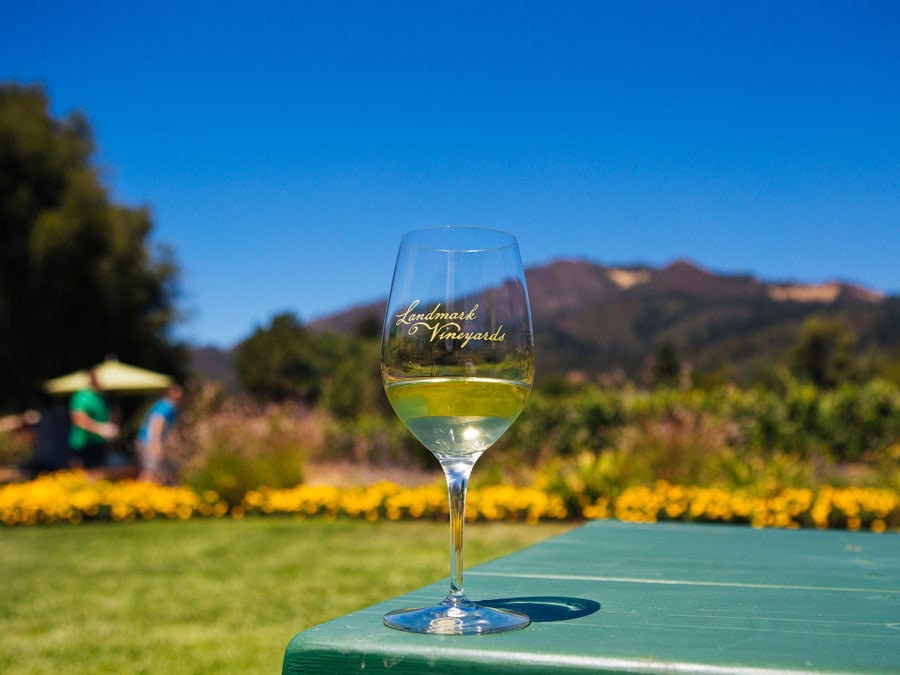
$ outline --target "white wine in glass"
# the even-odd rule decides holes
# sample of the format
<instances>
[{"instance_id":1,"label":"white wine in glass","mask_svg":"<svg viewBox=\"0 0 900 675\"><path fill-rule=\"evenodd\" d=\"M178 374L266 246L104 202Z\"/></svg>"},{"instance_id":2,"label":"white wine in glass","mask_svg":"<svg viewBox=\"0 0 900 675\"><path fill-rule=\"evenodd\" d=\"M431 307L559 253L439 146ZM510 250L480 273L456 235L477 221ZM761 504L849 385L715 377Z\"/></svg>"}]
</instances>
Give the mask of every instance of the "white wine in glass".
<instances>
[{"instance_id":1,"label":"white wine in glass","mask_svg":"<svg viewBox=\"0 0 900 675\"><path fill-rule=\"evenodd\" d=\"M468 479L477 459L506 432L525 406L534 380L534 354L531 318L525 276L516 239L511 234L483 228L446 227L412 231L403 237L397 258L382 336L382 377L388 400L405 426L439 460L447 480L450 504L451 545L450 588L447 598L432 607L394 610L383 617L387 626L405 631L440 634L474 634L493 633L523 628L531 622L525 614L476 604L467 598L463 588L463 530Z\"/></svg>"}]
</instances>

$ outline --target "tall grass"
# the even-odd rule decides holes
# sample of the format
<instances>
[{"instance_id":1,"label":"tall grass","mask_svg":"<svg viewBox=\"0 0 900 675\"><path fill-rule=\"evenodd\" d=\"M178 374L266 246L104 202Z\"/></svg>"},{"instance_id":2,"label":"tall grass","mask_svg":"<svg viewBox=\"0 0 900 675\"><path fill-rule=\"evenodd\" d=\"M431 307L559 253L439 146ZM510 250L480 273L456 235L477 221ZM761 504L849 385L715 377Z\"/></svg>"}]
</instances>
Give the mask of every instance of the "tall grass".
<instances>
[{"instance_id":1,"label":"tall grass","mask_svg":"<svg viewBox=\"0 0 900 675\"><path fill-rule=\"evenodd\" d=\"M250 518L179 522L161 520L124 524L103 522L0 530L0 575L4 596L0 609L0 672L10 674L187 673L279 673L283 651L291 637L301 630L437 580L448 573L448 531L445 523L335 521ZM513 551L568 529L565 525L526 526L496 523L467 526L467 567Z\"/></svg>"}]
</instances>

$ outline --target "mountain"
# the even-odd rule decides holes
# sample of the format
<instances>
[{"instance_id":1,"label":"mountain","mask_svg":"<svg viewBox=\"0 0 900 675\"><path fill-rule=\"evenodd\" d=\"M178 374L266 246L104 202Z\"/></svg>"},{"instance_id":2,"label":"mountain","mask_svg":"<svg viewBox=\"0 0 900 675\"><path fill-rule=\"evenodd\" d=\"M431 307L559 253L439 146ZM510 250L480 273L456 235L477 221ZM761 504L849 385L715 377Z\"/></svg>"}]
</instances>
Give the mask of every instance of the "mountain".
<instances>
[{"instance_id":1,"label":"mountain","mask_svg":"<svg viewBox=\"0 0 900 675\"><path fill-rule=\"evenodd\" d=\"M843 282L812 284L762 281L752 276L714 273L683 259L657 269L649 266L607 266L583 260L559 260L526 271L533 318L539 376L577 372L590 379L615 374L638 379L662 343L673 345L681 362L690 362L695 372L704 373L726 368L735 376L748 375L757 364L779 362L796 338L804 321L812 315L839 316L854 330L863 349L886 352L900 348L900 298ZM309 323L310 331L350 332L366 319L382 320L386 304L385 300L352 308Z\"/></svg>"},{"instance_id":2,"label":"mountain","mask_svg":"<svg viewBox=\"0 0 900 675\"><path fill-rule=\"evenodd\" d=\"M864 347L885 351L900 346L900 299L846 283L810 284L765 282L748 275L718 275L682 259L660 269L645 267L609 267L581 261L558 261L528 272L539 370L560 373L579 371L589 377L618 373L638 379L661 343L671 343L681 360L691 364L695 372L708 373L725 367L735 376L748 375L758 364L779 362L797 336L805 320L812 315L839 316L851 326Z\"/></svg>"}]
</instances>

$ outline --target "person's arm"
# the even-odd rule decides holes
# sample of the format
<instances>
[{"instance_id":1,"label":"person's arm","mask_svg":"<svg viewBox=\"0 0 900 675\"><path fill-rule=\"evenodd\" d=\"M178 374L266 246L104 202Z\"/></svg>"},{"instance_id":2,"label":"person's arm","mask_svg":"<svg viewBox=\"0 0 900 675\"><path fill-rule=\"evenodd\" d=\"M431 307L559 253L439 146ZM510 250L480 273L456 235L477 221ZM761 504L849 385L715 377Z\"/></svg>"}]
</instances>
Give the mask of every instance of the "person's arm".
<instances>
[{"instance_id":1,"label":"person's arm","mask_svg":"<svg viewBox=\"0 0 900 675\"><path fill-rule=\"evenodd\" d=\"M71 411L70 418L73 424L86 431L100 436L107 439L114 438L117 434L117 430L116 425L97 421L91 418L87 413L82 410Z\"/></svg>"}]
</instances>

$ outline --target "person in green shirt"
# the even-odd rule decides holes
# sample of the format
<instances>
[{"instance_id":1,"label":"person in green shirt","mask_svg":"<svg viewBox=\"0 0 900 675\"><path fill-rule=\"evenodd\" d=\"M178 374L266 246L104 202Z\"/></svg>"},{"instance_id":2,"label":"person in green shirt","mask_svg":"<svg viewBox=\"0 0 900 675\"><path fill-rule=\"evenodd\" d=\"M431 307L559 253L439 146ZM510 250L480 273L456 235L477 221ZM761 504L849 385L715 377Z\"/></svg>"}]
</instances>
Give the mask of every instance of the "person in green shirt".
<instances>
[{"instance_id":1,"label":"person in green shirt","mask_svg":"<svg viewBox=\"0 0 900 675\"><path fill-rule=\"evenodd\" d=\"M117 437L119 432L118 426L110 421L110 410L97 375L92 369L89 373L90 387L77 391L72 397L69 407L70 419L69 444L73 454L71 464L75 468L93 469L101 467L104 463L109 442Z\"/></svg>"}]
</instances>

